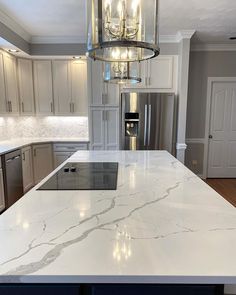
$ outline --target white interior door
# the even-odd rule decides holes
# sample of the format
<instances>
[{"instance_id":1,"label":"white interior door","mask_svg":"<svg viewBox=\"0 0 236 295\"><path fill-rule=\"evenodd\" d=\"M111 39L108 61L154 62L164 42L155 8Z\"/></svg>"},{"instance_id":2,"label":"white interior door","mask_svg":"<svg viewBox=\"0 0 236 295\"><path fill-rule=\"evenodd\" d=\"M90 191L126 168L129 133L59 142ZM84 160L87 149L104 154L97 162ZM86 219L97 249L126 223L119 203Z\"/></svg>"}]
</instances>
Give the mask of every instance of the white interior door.
<instances>
[{"instance_id":1,"label":"white interior door","mask_svg":"<svg viewBox=\"0 0 236 295\"><path fill-rule=\"evenodd\" d=\"M210 128L209 145L208 175L209 178L236 178L236 82L215 82L213 85L211 99L212 97L211 118Z\"/></svg>"}]
</instances>

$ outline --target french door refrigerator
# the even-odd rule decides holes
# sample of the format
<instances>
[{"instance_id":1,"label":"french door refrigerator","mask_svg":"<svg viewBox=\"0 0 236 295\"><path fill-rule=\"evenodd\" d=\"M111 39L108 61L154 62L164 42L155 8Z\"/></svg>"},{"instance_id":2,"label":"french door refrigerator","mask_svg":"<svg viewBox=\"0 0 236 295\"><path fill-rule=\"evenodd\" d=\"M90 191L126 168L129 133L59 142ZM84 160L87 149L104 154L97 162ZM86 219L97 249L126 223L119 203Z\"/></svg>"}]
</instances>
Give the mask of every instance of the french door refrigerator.
<instances>
[{"instance_id":1,"label":"french door refrigerator","mask_svg":"<svg viewBox=\"0 0 236 295\"><path fill-rule=\"evenodd\" d=\"M175 153L176 122L175 101L175 94L143 93L123 93L121 101L122 106L121 110L121 149L126 150L166 150L173 154Z\"/></svg>"}]
</instances>

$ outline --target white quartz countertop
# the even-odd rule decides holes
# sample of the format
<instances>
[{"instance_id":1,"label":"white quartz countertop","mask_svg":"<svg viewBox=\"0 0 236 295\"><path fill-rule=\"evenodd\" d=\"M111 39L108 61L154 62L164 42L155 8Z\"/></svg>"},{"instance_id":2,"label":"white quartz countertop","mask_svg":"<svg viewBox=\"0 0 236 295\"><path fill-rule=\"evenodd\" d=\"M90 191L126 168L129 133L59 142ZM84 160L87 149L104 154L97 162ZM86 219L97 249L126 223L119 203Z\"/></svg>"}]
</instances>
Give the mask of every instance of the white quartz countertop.
<instances>
[{"instance_id":1,"label":"white quartz countertop","mask_svg":"<svg viewBox=\"0 0 236 295\"><path fill-rule=\"evenodd\" d=\"M35 144L51 143L58 142L79 142L88 143L90 139L86 138L18 138L18 139L2 141L0 141L0 155L2 155L4 154L23 147L28 145Z\"/></svg>"},{"instance_id":2,"label":"white quartz countertop","mask_svg":"<svg viewBox=\"0 0 236 295\"><path fill-rule=\"evenodd\" d=\"M55 283L165 283L200 284L204 283L221 284L236 284L236 209L167 152L156 151L144 152L79 152L69 158L70 162L119 162L118 187L117 191L36 191L37 187L33 189L0 217L0 282Z\"/></svg>"}]
</instances>

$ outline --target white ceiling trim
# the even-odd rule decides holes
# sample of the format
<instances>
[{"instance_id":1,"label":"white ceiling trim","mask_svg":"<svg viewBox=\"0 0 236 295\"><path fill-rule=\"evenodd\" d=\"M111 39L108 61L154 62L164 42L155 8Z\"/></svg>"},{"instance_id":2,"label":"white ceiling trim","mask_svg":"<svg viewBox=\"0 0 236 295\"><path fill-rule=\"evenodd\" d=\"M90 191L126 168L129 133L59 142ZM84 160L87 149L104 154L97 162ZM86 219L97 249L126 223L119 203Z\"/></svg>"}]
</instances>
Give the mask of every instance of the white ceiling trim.
<instances>
[{"instance_id":1,"label":"white ceiling trim","mask_svg":"<svg viewBox=\"0 0 236 295\"><path fill-rule=\"evenodd\" d=\"M78 36L32 36L30 40L31 43L34 44L76 44L85 43L86 41L85 39Z\"/></svg>"},{"instance_id":2,"label":"white ceiling trim","mask_svg":"<svg viewBox=\"0 0 236 295\"><path fill-rule=\"evenodd\" d=\"M197 31L193 30L181 30L183 31L179 31L176 35L161 35L160 38L160 43L178 43L182 41L180 40L187 39L191 39L195 33Z\"/></svg>"},{"instance_id":3,"label":"white ceiling trim","mask_svg":"<svg viewBox=\"0 0 236 295\"><path fill-rule=\"evenodd\" d=\"M75 44L86 43L86 39L78 36L32 36L30 40L32 44ZM186 39L191 39L195 32L196 31L190 30L192 31L187 30L185 31L180 31L175 35L160 35L160 43L179 43L181 40Z\"/></svg>"},{"instance_id":4,"label":"white ceiling trim","mask_svg":"<svg viewBox=\"0 0 236 295\"><path fill-rule=\"evenodd\" d=\"M177 42L179 42L184 39L191 39L194 35L196 32L196 30L182 30L178 32L176 36L177 38Z\"/></svg>"},{"instance_id":5,"label":"white ceiling trim","mask_svg":"<svg viewBox=\"0 0 236 295\"><path fill-rule=\"evenodd\" d=\"M5 13L1 10L0 11L0 21L6 26L17 34L21 37L26 41L29 42L31 38L30 34L26 31L17 23Z\"/></svg>"},{"instance_id":6,"label":"white ceiling trim","mask_svg":"<svg viewBox=\"0 0 236 295\"><path fill-rule=\"evenodd\" d=\"M191 47L191 51L236 51L236 43L232 44L193 44Z\"/></svg>"}]
</instances>

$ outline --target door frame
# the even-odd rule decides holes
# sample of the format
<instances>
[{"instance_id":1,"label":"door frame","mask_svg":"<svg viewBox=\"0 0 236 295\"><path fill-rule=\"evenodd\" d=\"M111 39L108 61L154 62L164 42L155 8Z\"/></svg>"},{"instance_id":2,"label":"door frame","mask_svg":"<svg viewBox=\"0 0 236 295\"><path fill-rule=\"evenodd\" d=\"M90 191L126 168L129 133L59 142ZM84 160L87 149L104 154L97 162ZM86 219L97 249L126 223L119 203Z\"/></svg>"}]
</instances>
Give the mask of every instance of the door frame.
<instances>
[{"instance_id":1,"label":"door frame","mask_svg":"<svg viewBox=\"0 0 236 295\"><path fill-rule=\"evenodd\" d=\"M203 177L205 180L208 176L209 153L209 136L211 121L212 101L212 91L214 83L227 82L235 82L236 84L236 77L208 77L207 93L206 110L206 115L205 130L204 145L204 149L203 168Z\"/></svg>"}]
</instances>

